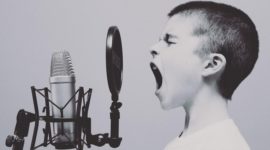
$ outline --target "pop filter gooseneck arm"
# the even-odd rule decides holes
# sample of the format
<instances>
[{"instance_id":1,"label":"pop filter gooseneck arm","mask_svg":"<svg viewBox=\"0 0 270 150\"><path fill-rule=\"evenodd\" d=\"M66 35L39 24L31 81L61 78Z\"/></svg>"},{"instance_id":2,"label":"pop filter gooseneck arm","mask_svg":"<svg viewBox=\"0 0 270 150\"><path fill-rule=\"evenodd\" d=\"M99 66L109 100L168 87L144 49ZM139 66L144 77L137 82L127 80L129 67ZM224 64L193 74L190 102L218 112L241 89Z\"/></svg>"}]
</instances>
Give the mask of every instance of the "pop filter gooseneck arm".
<instances>
[{"instance_id":1,"label":"pop filter gooseneck arm","mask_svg":"<svg viewBox=\"0 0 270 150\"><path fill-rule=\"evenodd\" d=\"M122 105L122 103L118 101L119 94L121 89L122 81L123 61L122 46L120 33L117 27L115 26L111 26L108 31L107 35L106 46L106 65L107 77L109 88L111 93L112 103L110 108L111 110L110 116L111 120L111 135L109 141L110 146L113 147L118 147L120 144L122 139L119 135L119 124L120 114L119 109Z\"/></svg>"}]
</instances>

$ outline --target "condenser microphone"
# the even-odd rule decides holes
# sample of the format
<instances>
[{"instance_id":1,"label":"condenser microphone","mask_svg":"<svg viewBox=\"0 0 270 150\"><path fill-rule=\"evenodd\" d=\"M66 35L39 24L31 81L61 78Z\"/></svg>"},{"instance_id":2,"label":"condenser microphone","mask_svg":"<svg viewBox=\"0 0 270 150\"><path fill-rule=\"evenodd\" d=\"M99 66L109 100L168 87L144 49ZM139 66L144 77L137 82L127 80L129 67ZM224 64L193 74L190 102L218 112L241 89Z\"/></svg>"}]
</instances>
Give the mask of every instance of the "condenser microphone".
<instances>
[{"instance_id":1,"label":"condenser microphone","mask_svg":"<svg viewBox=\"0 0 270 150\"><path fill-rule=\"evenodd\" d=\"M75 119L76 112L75 107L76 106L75 101L75 97L73 97L75 94L75 76L69 52L65 51L60 52L55 52L52 56L51 62L50 83L51 95L51 99L54 104L52 107L52 112L53 118L58 119ZM55 137L55 145L56 149L67 149L74 148L75 136L75 122L55 122L53 125L53 133Z\"/></svg>"}]
</instances>

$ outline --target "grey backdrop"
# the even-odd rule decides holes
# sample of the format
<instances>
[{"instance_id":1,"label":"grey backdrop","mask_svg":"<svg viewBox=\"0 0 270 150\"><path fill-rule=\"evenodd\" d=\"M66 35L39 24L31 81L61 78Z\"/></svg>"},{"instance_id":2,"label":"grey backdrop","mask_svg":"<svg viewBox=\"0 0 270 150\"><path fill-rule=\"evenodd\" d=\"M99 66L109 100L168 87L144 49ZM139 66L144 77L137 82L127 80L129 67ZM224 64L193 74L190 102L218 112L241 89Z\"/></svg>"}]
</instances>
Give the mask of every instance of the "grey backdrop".
<instances>
[{"instance_id":1,"label":"grey backdrop","mask_svg":"<svg viewBox=\"0 0 270 150\"><path fill-rule=\"evenodd\" d=\"M106 0L73 1L67 0L35 0L31 1L25 0L0 0L0 67L1 71L0 86L1 97L0 112L0 149L7 149L4 145L6 136L13 133L17 111L22 108L33 112L30 86L34 85L39 88L49 86L48 80L49 74L51 55L54 51L66 50L70 52L73 62L77 79L76 85L94 89L89 114L92 118L93 125L92 129L94 133L100 133L109 132L110 124L109 114L110 96L107 84L105 66L105 42L107 30L110 25L117 25L120 29L124 52L124 77L120 99L124 104L121 109L120 134L124 139L118 150L162 150L169 141L180 133L184 122L184 112L181 108L168 111L163 111L160 107L158 100L154 95L155 83L149 64L151 58L148 48L157 41L167 19L166 15L174 6L187 1L164 1L150 0L146 1ZM237 90L230 105L230 112L253 150L267 150L270 145L269 138L270 130L269 67L270 63L269 40L270 27L269 14L269 1L252 1L238 0L230 1L221 1L239 7L248 14L256 24L260 39L260 52L258 61L252 73L241 85ZM33 124L25 144L25 149L29 149L32 134ZM112 149L107 145L101 148L94 147L91 149Z\"/></svg>"}]
</instances>

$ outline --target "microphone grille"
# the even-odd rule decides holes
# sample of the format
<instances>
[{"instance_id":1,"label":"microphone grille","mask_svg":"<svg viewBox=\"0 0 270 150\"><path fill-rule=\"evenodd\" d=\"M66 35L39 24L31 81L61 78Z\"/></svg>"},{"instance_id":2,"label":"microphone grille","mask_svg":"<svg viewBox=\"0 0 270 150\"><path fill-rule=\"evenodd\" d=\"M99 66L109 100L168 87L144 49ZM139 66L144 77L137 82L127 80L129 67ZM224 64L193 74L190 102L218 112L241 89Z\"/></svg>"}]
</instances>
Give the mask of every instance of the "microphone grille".
<instances>
[{"instance_id":1,"label":"microphone grille","mask_svg":"<svg viewBox=\"0 0 270 150\"><path fill-rule=\"evenodd\" d=\"M60 51L62 52L57 52L53 53L51 63L51 77L56 76L75 76L75 75L71 59L69 52L65 51Z\"/></svg>"}]
</instances>

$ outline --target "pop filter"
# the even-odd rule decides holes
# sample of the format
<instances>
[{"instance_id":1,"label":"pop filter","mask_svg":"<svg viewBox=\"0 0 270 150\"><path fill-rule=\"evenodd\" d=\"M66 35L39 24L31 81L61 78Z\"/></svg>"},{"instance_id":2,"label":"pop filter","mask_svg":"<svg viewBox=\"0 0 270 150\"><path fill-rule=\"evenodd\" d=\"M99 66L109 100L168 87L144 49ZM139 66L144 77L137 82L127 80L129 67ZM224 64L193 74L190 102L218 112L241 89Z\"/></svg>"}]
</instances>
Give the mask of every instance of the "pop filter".
<instances>
[{"instance_id":1,"label":"pop filter","mask_svg":"<svg viewBox=\"0 0 270 150\"><path fill-rule=\"evenodd\" d=\"M120 33L117 27L115 26L111 26L108 30L106 44L106 62L107 78L110 91L112 96L112 100L114 101L118 100L118 95L121 89L122 81L123 61L122 46Z\"/></svg>"}]
</instances>

